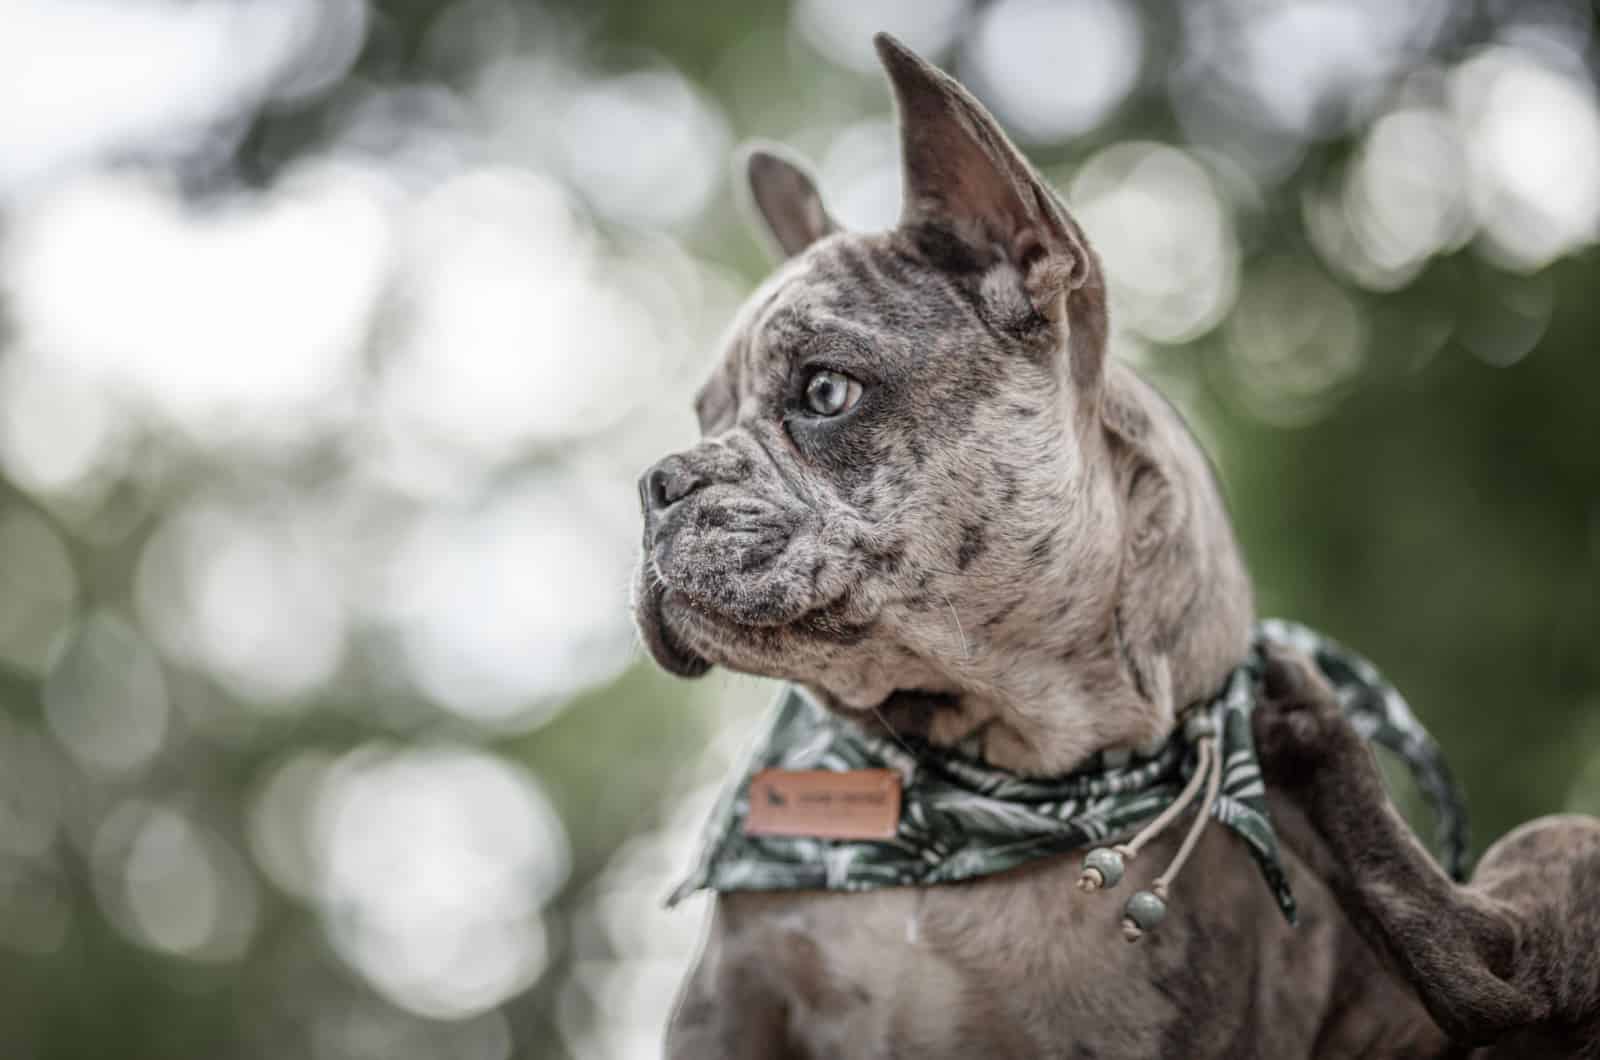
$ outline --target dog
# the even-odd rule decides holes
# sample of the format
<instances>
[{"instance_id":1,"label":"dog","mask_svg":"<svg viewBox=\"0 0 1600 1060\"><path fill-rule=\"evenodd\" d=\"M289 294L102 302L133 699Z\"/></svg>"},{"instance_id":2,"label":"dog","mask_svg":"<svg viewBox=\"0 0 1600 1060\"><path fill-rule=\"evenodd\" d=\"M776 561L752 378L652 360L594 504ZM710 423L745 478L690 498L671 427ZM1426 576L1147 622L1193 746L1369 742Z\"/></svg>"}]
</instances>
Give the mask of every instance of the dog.
<instances>
[{"instance_id":1,"label":"dog","mask_svg":"<svg viewBox=\"0 0 1600 1060\"><path fill-rule=\"evenodd\" d=\"M1458 1056L1479 1045L1481 1057L1600 1057L1600 877L1600 820L1584 815L1547 816L1520 826L1489 848L1466 887L1450 881L1417 842L1388 799L1370 749L1346 719L1322 677L1302 659L1280 652L1264 674L1265 702L1253 720L1264 772L1273 790L1307 816L1324 863L1317 870L1363 935L1412 986L1437 1025L1446 1031Z\"/></svg>"},{"instance_id":2,"label":"dog","mask_svg":"<svg viewBox=\"0 0 1600 1060\"><path fill-rule=\"evenodd\" d=\"M717 666L797 683L834 713L936 746L971 748L987 764L1029 777L1065 774L1094 754L1155 747L1173 731L1180 709L1212 694L1247 651L1254 614L1250 584L1211 465L1174 409L1126 365L1107 358L1107 297L1102 269L1082 230L985 109L956 82L885 34L875 40L895 97L903 157L903 217L890 232L856 235L836 225L802 165L775 148L747 154L749 196L784 262L735 315L721 362L695 401L702 441L655 464L639 479L645 541L633 601L643 642L662 668L688 678ZM1301 918L1291 929L1220 829L1204 832L1187 869L1184 912L1135 947L1117 933L1115 904L1076 892L1077 858L1056 857L962 884L863 892L728 893L716 897L706 943L681 992L667 1036L668 1057L1327 1057L1448 1055L1464 1025L1397 953L1416 939L1406 915L1362 888L1362 836L1327 799L1272 798ZM1265 712L1277 737L1313 712L1315 683L1278 681L1295 707ZM1128 878L1137 887L1177 848L1176 836L1157 839ZM1420 873L1400 833L1392 865ZM1276 739L1288 761L1299 744Z\"/></svg>"}]
</instances>

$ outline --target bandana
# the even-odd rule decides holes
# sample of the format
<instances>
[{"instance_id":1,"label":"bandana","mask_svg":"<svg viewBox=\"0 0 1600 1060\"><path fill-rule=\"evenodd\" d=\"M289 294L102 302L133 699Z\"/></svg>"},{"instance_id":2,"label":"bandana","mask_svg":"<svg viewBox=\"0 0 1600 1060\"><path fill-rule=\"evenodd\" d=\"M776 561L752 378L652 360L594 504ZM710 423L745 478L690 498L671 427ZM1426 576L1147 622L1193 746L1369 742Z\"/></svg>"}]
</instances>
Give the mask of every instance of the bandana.
<instances>
[{"instance_id":1,"label":"bandana","mask_svg":"<svg viewBox=\"0 0 1600 1060\"><path fill-rule=\"evenodd\" d=\"M791 684L780 691L771 720L738 781L728 788L709 820L697 866L667 900L671 906L694 891L865 890L883 887L936 885L1000 873L1032 860L1118 840L1171 806L1197 768L1196 731L1214 733L1221 777L1210 816L1242 840L1284 916L1293 924L1295 907L1268 812L1250 721L1264 668L1263 648L1270 640L1310 656L1331 684L1347 717L1366 739L1398 755L1409 768L1436 818L1440 861L1456 880L1465 878L1468 836L1464 803L1437 745L1400 696L1369 662L1306 627L1277 619L1258 624L1249 654L1214 698L1184 713L1209 716L1210 726L1182 725L1152 754L1099 753L1080 769L1056 778L1027 778L982 763L962 751L872 734L821 706L805 690ZM769 769L841 772L890 769L900 777L900 810L891 835L876 839L832 839L747 832L752 779Z\"/></svg>"}]
</instances>

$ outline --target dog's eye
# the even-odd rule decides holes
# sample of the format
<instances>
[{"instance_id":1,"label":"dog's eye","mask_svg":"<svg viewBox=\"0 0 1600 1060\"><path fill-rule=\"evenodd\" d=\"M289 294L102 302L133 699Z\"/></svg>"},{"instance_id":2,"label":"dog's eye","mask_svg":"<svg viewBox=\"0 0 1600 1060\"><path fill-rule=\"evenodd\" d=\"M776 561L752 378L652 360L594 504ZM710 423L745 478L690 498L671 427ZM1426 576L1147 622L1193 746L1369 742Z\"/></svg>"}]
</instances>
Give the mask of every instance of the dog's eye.
<instances>
[{"instance_id":1,"label":"dog's eye","mask_svg":"<svg viewBox=\"0 0 1600 1060\"><path fill-rule=\"evenodd\" d=\"M805 390L806 403L810 411L820 416L830 417L839 415L853 407L860 398L863 388L859 382L842 373L825 369L814 372L807 382Z\"/></svg>"}]
</instances>

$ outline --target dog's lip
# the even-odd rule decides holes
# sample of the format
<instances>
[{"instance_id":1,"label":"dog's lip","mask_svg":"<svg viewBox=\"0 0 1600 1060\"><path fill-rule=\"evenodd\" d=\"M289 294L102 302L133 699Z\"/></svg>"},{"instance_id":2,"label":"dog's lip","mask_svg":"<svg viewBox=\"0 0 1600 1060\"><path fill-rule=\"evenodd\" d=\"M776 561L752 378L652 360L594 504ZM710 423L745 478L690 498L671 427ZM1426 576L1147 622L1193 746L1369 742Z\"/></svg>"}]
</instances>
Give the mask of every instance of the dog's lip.
<instances>
[{"instance_id":1,"label":"dog's lip","mask_svg":"<svg viewBox=\"0 0 1600 1060\"><path fill-rule=\"evenodd\" d=\"M710 671L711 663L687 647L668 625L665 614L665 599L668 589L658 578L652 578L641 595L638 608L638 625L650 654L662 668L678 677L697 678Z\"/></svg>"},{"instance_id":2,"label":"dog's lip","mask_svg":"<svg viewBox=\"0 0 1600 1060\"><path fill-rule=\"evenodd\" d=\"M744 633L771 632L790 627L806 618L818 605L808 605L775 611L768 615L737 617L728 614L719 601L691 585L680 584L676 578L670 580L661 573L666 564L658 547L647 554L647 560L654 572L655 589L664 596L670 594L694 620L705 622L713 626Z\"/></svg>"},{"instance_id":3,"label":"dog's lip","mask_svg":"<svg viewBox=\"0 0 1600 1060\"><path fill-rule=\"evenodd\" d=\"M807 606L792 617L758 623L744 622L726 615L714 607L707 607L692 596L677 589L667 588L666 593L680 608L681 621L692 628L697 625L759 643L772 644L771 637L782 634L815 635L825 631L829 618L835 616L854 599L854 592L848 588L838 595Z\"/></svg>"}]
</instances>

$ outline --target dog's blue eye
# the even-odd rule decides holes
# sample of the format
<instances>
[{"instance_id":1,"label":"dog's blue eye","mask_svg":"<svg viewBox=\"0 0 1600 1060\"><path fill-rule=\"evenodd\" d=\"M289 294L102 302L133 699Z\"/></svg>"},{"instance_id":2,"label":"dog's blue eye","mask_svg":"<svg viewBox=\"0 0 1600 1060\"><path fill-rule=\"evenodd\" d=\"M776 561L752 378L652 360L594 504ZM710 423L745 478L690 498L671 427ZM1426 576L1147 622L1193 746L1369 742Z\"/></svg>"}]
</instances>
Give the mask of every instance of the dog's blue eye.
<instances>
[{"instance_id":1,"label":"dog's blue eye","mask_svg":"<svg viewBox=\"0 0 1600 1060\"><path fill-rule=\"evenodd\" d=\"M813 373L807 383L805 391L806 404L811 411L820 416L829 417L839 415L854 406L862 394L862 384L842 373L830 370L820 370Z\"/></svg>"}]
</instances>

